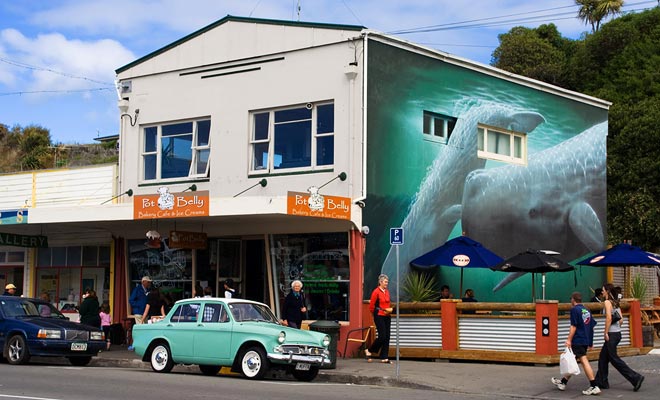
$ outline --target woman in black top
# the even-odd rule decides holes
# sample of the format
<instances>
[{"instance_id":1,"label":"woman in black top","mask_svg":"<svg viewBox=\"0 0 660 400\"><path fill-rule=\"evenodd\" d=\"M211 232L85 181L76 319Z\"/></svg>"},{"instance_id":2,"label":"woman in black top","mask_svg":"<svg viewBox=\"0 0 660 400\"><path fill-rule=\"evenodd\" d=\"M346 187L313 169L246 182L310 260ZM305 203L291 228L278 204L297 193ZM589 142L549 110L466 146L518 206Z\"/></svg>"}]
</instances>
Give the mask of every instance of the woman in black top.
<instances>
[{"instance_id":1,"label":"woman in black top","mask_svg":"<svg viewBox=\"0 0 660 400\"><path fill-rule=\"evenodd\" d=\"M97 328L101 328L101 320L99 315L99 311L100 305L98 299L94 290L88 289L83 296L84 298L80 306L80 323L92 326Z\"/></svg>"},{"instance_id":2,"label":"woman in black top","mask_svg":"<svg viewBox=\"0 0 660 400\"><path fill-rule=\"evenodd\" d=\"M146 323L153 317L165 317L165 310L164 305L161 299L159 290L156 287L149 292L147 296L147 303L142 318L142 322Z\"/></svg>"},{"instance_id":3,"label":"woman in black top","mask_svg":"<svg viewBox=\"0 0 660 400\"><path fill-rule=\"evenodd\" d=\"M301 291L303 285L300 280L294 280L291 285L292 290L288 294L285 299L282 314L283 324L293 328L300 329L304 316L307 311L305 304L304 294Z\"/></svg>"}]
</instances>

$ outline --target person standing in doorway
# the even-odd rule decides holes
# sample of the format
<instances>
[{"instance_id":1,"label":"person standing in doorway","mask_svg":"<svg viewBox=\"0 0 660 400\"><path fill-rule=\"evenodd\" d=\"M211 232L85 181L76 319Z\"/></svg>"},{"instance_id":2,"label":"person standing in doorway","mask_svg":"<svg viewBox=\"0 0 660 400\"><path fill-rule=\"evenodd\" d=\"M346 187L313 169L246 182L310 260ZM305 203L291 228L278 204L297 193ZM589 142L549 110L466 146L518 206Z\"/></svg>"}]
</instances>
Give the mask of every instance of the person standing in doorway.
<instances>
[{"instance_id":1,"label":"person standing in doorway","mask_svg":"<svg viewBox=\"0 0 660 400\"><path fill-rule=\"evenodd\" d=\"M602 392L596 382L595 377L587 356L588 349L593 346L593 333L596 323L590 311L583 306L581 293L575 291L571 296L571 301L572 307L570 313L570 328L568 337L565 343L566 347L571 348L578 362L581 363L585 374L589 381L590 386L581 392L585 395L596 395ZM558 389L562 391L566 389L566 385L571 376L570 374L559 379L554 377L550 380Z\"/></svg>"},{"instance_id":2,"label":"person standing in doorway","mask_svg":"<svg viewBox=\"0 0 660 400\"><path fill-rule=\"evenodd\" d=\"M390 294L387 288L389 280L387 275L381 274L378 278L378 286L373 291L370 298L369 309L373 315L378 335L377 339L373 343L365 352L368 362L372 362L372 353L379 353L380 362L389 364L389 348L391 325L391 314L393 310L391 306Z\"/></svg>"},{"instance_id":3,"label":"person standing in doorway","mask_svg":"<svg viewBox=\"0 0 660 400\"><path fill-rule=\"evenodd\" d=\"M234 288L234 283L233 279L229 278L225 280L224 285L224 297L227 298L234 298L236 293L236 291Z\"/></svg>"},{"instance_id":4,"label":"person standing in doorway","mask_svg":"<svg viewBox=\"0 0 660 400\"><path fill-rule=\"evenodd\" d=\"M294 280L291 284L291 290L287 295L285 299L282 314L283 324L290 327L300 329L305 315L307 311L304 295L302 292L303 283L299 280Z\"/></svg>"},{"instance_id":5,"label":"person standing in doorway","mask_svg":"<svg viewBox=\"0 0 660 400\"><path fill-rule=\"evenodd\" d=\"M596 381L599 387L603 389L609 389L608 372L609 363L611 363L621 375L633 385L633 390L636 392L640 389L645 377L631 369L617 354L617 348L618 344L621 340L621 331L622 315L619 302L619 291L610 283L605 283L603 287L605 323L604 332L604 343L599 355L598 366L598 371L596 375Z\"/></svg>"}]
</instances>

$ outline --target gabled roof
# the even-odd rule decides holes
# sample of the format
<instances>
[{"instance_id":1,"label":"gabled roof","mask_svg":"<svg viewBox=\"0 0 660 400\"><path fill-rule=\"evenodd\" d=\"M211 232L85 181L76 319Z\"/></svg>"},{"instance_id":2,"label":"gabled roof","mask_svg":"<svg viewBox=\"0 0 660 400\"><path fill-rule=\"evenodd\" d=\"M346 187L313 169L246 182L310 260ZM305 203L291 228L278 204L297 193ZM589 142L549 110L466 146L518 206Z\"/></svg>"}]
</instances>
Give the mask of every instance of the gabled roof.
<instances>
[{"instance_id":1,"label":"gabled roof","mask_svg":"<svg viewBox=\"0 0 660 400\"><path fill-rule=\"evenodd\" d=\"M319 23L266 19L242 17L228 15L223 18L192 33L136 60L115 70L116 74L123 72L137 65L171 49L219 26L229 22L237 22L274 25L331 29L360 31L366 28L362 26L337 24Z\"/></svg>"}]
</instances>

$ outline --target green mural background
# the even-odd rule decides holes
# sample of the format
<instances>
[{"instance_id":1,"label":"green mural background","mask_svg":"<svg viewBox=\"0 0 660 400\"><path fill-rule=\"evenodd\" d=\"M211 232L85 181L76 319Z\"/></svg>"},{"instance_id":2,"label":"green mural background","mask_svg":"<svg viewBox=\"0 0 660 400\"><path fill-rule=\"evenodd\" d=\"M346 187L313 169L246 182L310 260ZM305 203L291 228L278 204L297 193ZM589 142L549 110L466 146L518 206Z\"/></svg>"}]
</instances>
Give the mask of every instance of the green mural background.
<instances>
[{"instance_id":1,"label":"green mural background","mask_svg":"<svg viewBox=\"0 0 660 400\"><path fill-rule=\"evenodd\" d=\"M604 174L607 110L559 95L536 89L424 55L408 51L370 39L368 44L367 99L367 164L367 206L364 210L364 221L370 228L365 257L365 297L376 286L378 273L389 273L393 289L396 285L389 241L389 228L406 226L406 245L401 247L401 279L408 273L408 261L462 233L461 222L447 224L444 219L452 202L462 204L461 193L467 172L477 169L508 171L502 162L478 160L469 143L461 140L476 140L476 127L469 124L471 118L480 123L492 118L496 121L514 120L519 114L541 115L545 120L528 134L528 151L530 159L577 136L582 132L600 123L594 144L598 146L587 158L600 169L589 177L596 190L588 199L602 225L602 234L605 234L606 183ZM473 288L478 300L519 302L531 300L531 276L524 276L494 293L493 289L507 274L480 269L465 271L463 289ZM510 222L490 225L488 233L474 239L484 243L517 229L529 238L538 236L539 240L529 240L540 246L547 240L547 249L560 248L565 261L573 261L590 253L589 249L578 241L569 228L557 230L563 237L542 232L532 236L518 225L522 221L512 218ZM547 275L547 298L565 301L574 289L591 296L590 287L598 287L605 277L604 270L582 267L575 272ZM422 132L424 110L459 118L449 143L444 144L424 139ZM567 156L552 156L558 162L548 163L548 186L562 186L560 169L568 171L585 156L562 151ZM458 298L460 268L443 267L438 270L438 283L450 285ZM527 241L517 239L490 249L505 258L529 248ZM565 214L556 213L554 224L568 227ZM503 215L517 212L514 200L512 208L490 211ZM540 276L536 276L537 298L541 296ZM531 195L546 195L541 190L531 189ZM441 176L431 179L438 169L442 170ZM438 199L426 199L430 194ZM530 199L520 198L521 204Z\"/></svg>"}]
</instances>

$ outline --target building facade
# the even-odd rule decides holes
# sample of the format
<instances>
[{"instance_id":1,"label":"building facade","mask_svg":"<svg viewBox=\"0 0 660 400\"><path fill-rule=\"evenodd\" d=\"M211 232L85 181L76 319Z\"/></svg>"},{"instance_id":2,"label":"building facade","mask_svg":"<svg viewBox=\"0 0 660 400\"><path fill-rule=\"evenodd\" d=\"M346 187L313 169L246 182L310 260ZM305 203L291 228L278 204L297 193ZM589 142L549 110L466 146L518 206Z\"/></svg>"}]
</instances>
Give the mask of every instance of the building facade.
<instances>
[{"instance_id":1,"label":"building facade","mask_svg":"<svg viewBox=\"0 0 660 400\"><path fill-rule=\"evenodd\" d=\"M242 297L269 303L277 313L292 281L300 278L307 298L309 320L340 320L343 330L362 325L364 300L375 286L378 273L388 273L394 288L408 271L408 261L464 232L501 255L531 247L557 250L570 260L605 247L605 144L608 103L354 26L266 20L228 16L117 70L120 115L120 157L110 176L81 173L100 187L93 202L78 200L73 187L93 188L80 177L68 181L64 204L56 209L30 203L28 223L7 225L12 234L48 237L48 246L25 251L22 261L9 250L0 271L16 281L22 267L25 292L35 295L48 290L60 305L76 301L81 289L91 286L113 305L116 321L131 313L126 300L144 274L174 300L192 296L205 287L222 296L224 280L232 278ZM388 238L390 227L403 227L406 234L398 279ZM516 283L495 295L494 300L519 298L530 287ZM502 277L487 270L478 279L477 293L491 289ZM601 284L601 272L587 272L582 286ZM441 272L441 279L453 283L454 271ZM39 187L36 193L52 193L53 187Z\"/></svg>"}]
</instances>

